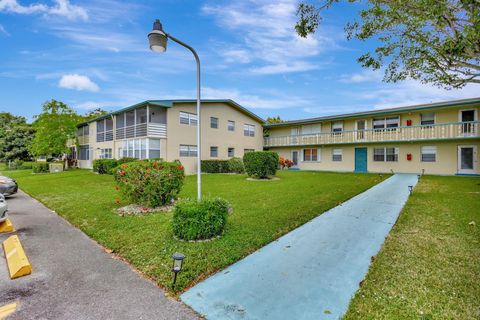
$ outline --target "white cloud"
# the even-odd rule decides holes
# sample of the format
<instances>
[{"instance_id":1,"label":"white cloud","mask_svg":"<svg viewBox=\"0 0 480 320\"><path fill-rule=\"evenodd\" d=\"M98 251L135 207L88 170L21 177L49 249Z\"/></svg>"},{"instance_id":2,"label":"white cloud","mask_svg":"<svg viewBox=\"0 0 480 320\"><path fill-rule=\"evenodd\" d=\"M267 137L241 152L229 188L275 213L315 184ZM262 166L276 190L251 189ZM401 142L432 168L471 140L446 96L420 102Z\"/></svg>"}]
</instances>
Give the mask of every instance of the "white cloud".
<instances>
[{"instance_id":1,"label":"white cloud","mask_svg":"<svg viewBox=\"0 0 480 320\"><path fill-rule=\"evenodd\" d=\"M339 81L345 83L354 83L373 82L377 82L382 80L383 78L383 71L379 70L375 71L371 70L364 70L364 71L357 73L350 74L346 74L341 76Z\"/></svg>"},{"instance_id":2,"label":"white cloud","mask_svg":"<svg viewBox=\"0 0 480 320\"><path fill-rule=\"evenodd\" d=\"M10 33L3 27L4 26L0 24L0 34L5 34L6 36L10 36Z\"/></svg>"},{"instance_id":3,"label":"white cloud","mask_svg":"<svg viewBox=\"0 0 480 320\"><path fill-rule=\"evenodd\" d=\"M226 5L205 5L202 9L205 14L214 16L220 26L235 32L234 36L240 39L236 44L235 49L231 49L220 54L224 56L226 62L255 63L255 66L248 70L254 74L272 74L296 72L300 72L317 69L316 63L311 59L317 56L324 50L336 48L336 42L319 31L315 35L304 38L297 36L293 27L297 18L295 17L298 0L282 0L275 2L260 0L250 0L239 2L232 2ZM239 50L238 42L242 46Z\"/></svg>"},{"instance_id":4,"label":"white cloud","mask_svg":"<svg viewBox=\"0 0 480 320\"><path fill-rule=\"evenodd\" d=\"M56 5L50 6L43 4L30 4L26 6L19 4L17 0L0 0L0 12L14 13L19 14L37 14L54 15L61 16L65 17L70 20L78 20L76 19L86 20L88 19L88 15L87 11L83 8L79 6L71 4L68 0L54 0Z\"/></svg>"},{"instance_id":5,"label":"white cloud","mask_svg":"<svg viewBox=\"0 0 480 320\"><path fill-rule=\"evenodd\" d=\"M66 74L68 75L63 75L59 81L58 86L62 88L79 90L80 91L90 91L95 92L99 91L99 86L88 78L89 77L77 74Z\"/></svg>"},{"instance_id":6,"label":"white cloud","mask_svg":"<svg viewBox=\"0 0 480 320\"><path fill-rule=\"evenodd\" d=\"M305 107L314 103L302 97L284 94L279 92L263 92L260 94L250 94L242 92L237 89L216 89L208 87L202 87L202 99L232 99L248 109L273 109L296 108Z\"/></svg>"}]
</instances>

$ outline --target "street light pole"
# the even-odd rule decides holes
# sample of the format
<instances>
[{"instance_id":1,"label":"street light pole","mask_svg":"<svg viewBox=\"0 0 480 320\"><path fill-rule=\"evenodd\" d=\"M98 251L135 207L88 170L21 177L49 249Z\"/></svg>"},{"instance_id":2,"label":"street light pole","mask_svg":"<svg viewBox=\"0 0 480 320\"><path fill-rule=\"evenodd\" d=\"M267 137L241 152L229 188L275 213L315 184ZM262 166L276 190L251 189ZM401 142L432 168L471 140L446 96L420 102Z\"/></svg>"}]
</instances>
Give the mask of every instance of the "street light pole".
<instances>
[{"instance_id":1,"label":"street light pole","mask_svg":"<svg viewBox=\"0 0 480 320\"><path fill-rule=\"evenodd\" d=\"M201 94L200 71L200 60L195 50L187 44L165 32L158 18L153 25L153 30L148 35L150 49L155 52L165 52L167 47L167 40L170 39L191 51L196 61L197 71L196 77L197 87L197 101L196 105L197 119L197 198L199 202L201 199L201 117L200 113L201 109Z\"/></svg>"}]
</instances>

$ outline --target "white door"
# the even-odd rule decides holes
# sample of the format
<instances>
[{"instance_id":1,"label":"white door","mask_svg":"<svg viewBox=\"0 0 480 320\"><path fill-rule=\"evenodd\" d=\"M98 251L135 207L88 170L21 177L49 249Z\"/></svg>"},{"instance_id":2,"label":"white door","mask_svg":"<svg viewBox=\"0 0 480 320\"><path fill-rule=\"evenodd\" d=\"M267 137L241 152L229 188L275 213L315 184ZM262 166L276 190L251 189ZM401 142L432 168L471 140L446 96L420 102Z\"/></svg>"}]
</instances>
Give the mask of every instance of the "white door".
<instances>
[{"instance_id":1,"label":"white door","mask_svg":"<svg viewBox=\"0 0 480 320\"><path fill-rule=\"evenodd\" d=\"M293 150L295 151L292 151L292 157L293 167L298 167L299 157L299 152L297 150Z\"/></svg>"},{"instance_id":2,"label":"white door","mask_svg":"<svg viewBox=\"0 0 480 320\"><path fill-rule=\"evenodd\" d=\"M301 133L300 131L300 127L295 127L291 128L291 144L299 144L299 137Z\"/></svg>"},{"instance_id":3,"label":"white door","mask_svg":"<svg viewBox=\"0 0 480 320\"><path fill-rule=\"evenodd\" d=\"M462 145L458 147L458 173L463 174L476 174L477 150L476 146L472 145Z\"/></svg>"},{"instance_id":4,"label":"white door","mask_svg":"<svg viewBox=\"0 0 480 320\"><path fill-rule=\"evenodd\" d=\"M365 138L366 120L357 120L356 123L356 131L357 129L356 135L356 139L359 140L364 140Z\"/></svg>"}]
</instances>

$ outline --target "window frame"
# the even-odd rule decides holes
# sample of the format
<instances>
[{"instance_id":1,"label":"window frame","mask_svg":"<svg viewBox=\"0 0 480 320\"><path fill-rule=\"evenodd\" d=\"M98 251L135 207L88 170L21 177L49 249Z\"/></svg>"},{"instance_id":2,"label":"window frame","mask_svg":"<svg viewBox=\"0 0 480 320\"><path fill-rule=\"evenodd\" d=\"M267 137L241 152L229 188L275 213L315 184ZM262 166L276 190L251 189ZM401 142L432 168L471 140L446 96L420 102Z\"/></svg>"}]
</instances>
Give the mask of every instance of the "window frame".
<instances>
[{"instance_id":1,"label":"window frame","mask_svg":"<svg viewBox=\"0 0 480 320\"><path fill-rule=\"evenodd\" d=\"M179 111L179 123L185 125L193 126L197 126L198 122L198 118L197 114L183 111ZM182 122L182 118L188 120Z\"/></svg>"},{"instance_id":2,"label":"window frame","mask_svg":"<svg viewBox=\"0 0 480 320\"><path fill-rule=\"evenodd\" d=\"M335 162L342 162L343 160L343 149L339 148L336 148L332 149L332 161Z\"/></svg>"},{"instance_id":3,"label":"window frame","mask_svg":"<svg viewBox=\"0 0 480 320\"><path fill-rule=\"evenodd\" d=\"M197 155L198 150L197 145L184 145L180 144L179 147L179 156L182 157L196 157ZM184 152L182 155L182 148L184 149L183 152ZM186 149L186 154L185 152Z\"/></svg>"},{"instance_id":4,"label":"window frame","mask_svg":"<svg viewBox=\"0 0 480 320\"><path fill-rule=\"evenodd\" d=\"M218 146L210 146L210 157L213 158L218 158ZM214 149L215 151L215 156L213 153Z\"/></svg>"},{"instance_id":5,"label":"window frame","mask_svg":"<svg viewBox=\"0 0 480 320\"><path fill-rule=\"evenodd\" d=\"M436 116L435 112L429 112L425 113L420 113L420 125L426 127L430 127L436 123ZM433 119L431 120L423 120L423 116L428 114L429 116L429 114L433 115ZM428 123L423 123L426 122Z\"/></svg>"},{"instance_id":6,"label":"window frame","mask_svg":"<svg viewBox=\"0 0 480 320\"><path fill-rule=\"evenodd\" d=\"M374 147L373 150L373 161L376 162L398 162L399 158L399 148L397 147ZM380 150L384 151L381 154L377 153L376 155L376 152ZM382 158L382 160L375 158L379 156L383 157ZM389 152L387 152L392 150L393 148L393 153Z\"/></svg>"},{"instance_id":7,"label":"window frame","mask_svg":"<svg viewBox=\"0 0 480 320\"><path fill-rule=\"evenodd\" d=\"M217 129L219 128L219 118L217 117L210 117L210 128ZM215 127L214 125L215 122Z\"/></svg>"},{"instance_id":8,"label":"window frame","mask_svg":"<svg viewBox=\"0 0 480 320\"><path fill-rule=\"evenodd\" d=\"M228 120L227 123L227 131L234 132L235 130L235 121L233 120ZM230 126L232 123L232 127Z\"/></svg>"},{"instance_id":9,"label":"window frame","mask_svg":"<svg viewBox=\"0 0 480 320\"><path fill-rule=\"evenodd\" d=\"M420 152L421 156L420 155L421 162L436 162L437 156L437 148L436 146L428 145L426 146L421 146ZM424 156L427 155L433 155L433 159L425 159ZM425 149L427 149L430 148L430 151L434 150L432 151L434 152L425 152Z\"/></svg>"},{"instance_id":10,"label":"window frame","mask_svg":"<svg viewBox=\"0 0 480 320\"><path fill-rule=\"evenodd\" d=\"M319 148L305 148L303 149L302 150L302 162L320 162L321 156L321 152ZM308 150L311 152L308 160L306 157L306 151ZM316 154L316 159L314 159L313 150L315 150Z\"/></svg>"},{"instance_id":11,"label":"window frame","mask_svg":"<svg viewBox=\"0 0 480 320\"><path fill-rule=\"evenodd\" d=\"M233 147L228 147L227 151L227 155L230 159L231 158L235 157L235 148Z\"/></svg>"},{"instance_id":12,"label":"window frame","mask_svg":"<svg viewBox=\"0 0 480 320\"><path fill-rule=\"evenodd\" d=\"M388 116L376 118L372 118L372 129L376 131L396 130L396 129L400 127L401 121L401 119L399 115L395 116L387 117ZM388 122L389 118L390 120L394 119L395 118L397 119L396 124L396 126L389 126ZM383 126L379 127L378 122L382 120L382 125ZM374 123L377 122L377 124Z\"/></svg>"},{"instance_id":13,"label":"window frame","mask_svg":"<svg viewBox=\"0 0 480 320\"><path fill-rule=\"evenodd\" d=\"M255 125L245 123L243 127L244 135L245 136L250 137L254 137L255 135Z\"/></svg>"}]
</instances>

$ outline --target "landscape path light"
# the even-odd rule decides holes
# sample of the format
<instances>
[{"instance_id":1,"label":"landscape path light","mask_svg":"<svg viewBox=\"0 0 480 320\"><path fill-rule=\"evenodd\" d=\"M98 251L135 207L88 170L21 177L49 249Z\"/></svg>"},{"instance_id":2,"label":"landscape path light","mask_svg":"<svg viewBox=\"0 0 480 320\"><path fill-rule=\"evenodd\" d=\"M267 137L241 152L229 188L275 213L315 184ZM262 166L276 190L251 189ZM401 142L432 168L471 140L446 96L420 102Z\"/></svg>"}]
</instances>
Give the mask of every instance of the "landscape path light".
<instances>
[{"instance_id":1,"label":"landscape path light","mask_svg":"<svg viewBox=\"0 0 480 320\"><path fill-rule=\"evenodd\" d=\"M173 262L172 271L174 274L173 282L172 287L174 287L176 282L177 276L178 273L182 270L183 264L183 260L185 259L185 255L177 252L173 254L172 259L173 257Z\"/></svg>"}]
</instances>

